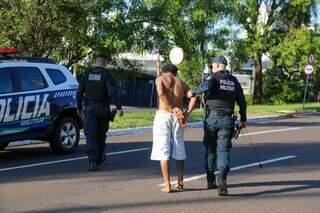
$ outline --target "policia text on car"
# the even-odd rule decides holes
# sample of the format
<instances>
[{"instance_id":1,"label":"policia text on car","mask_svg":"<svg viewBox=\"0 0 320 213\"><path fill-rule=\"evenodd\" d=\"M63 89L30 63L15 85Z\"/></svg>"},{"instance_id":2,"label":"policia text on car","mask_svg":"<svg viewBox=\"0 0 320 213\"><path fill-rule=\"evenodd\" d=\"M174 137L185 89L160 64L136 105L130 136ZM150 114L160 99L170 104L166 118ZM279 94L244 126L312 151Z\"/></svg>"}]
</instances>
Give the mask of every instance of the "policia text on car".
<instances>
[{"instance_id":1,"label":"policia text on car","mask_svg":"<svg viewBox=\"0 0 320 213\"><path fill-rule=\"evenodd\" d=\"M197 88L189 93L188 96L191 97L202 93L206 93L206 114L204 122L204 137L203 141L205 148L205 167L207 174L208 189L216 188L215 176L214 172L217 164L220 174L218 181L218 195L224 195L228 194L226 181L227 173L230 168L229 164L230 158L230 150L232 146L231 141L235 125L234 107L236 101L240 108L240 128L245 127L246 117L246 103L243 91L237 79L226 70L227 61L224 56L219 56L212 59L212 71L206 80Z\"/></svg>"},{"instance_id":2,"label":"policia text on car","mask_svg":"<svg viewBox=\"0 0 320 213\"><path fill-rule=\"evenodd\" d=\"M96 60L95 67L89 70L81 77L77 94L77 99L78 113L83 117L84 123L84 131L86 138L87 148L87 152L89 160L89 169L92 171L97 170L99 165L106 160L105 152L105 147L106 133L109 128L109 124L110 120L113 120L110 108L110 103L112 102L116 105L119 115L122 116L123 114L122 108L118 98L118 93L112 76L106 68L106 57L102 55L99 55ZM84 113L81 111L84 106Z\"/></svg>"}]
</instances>

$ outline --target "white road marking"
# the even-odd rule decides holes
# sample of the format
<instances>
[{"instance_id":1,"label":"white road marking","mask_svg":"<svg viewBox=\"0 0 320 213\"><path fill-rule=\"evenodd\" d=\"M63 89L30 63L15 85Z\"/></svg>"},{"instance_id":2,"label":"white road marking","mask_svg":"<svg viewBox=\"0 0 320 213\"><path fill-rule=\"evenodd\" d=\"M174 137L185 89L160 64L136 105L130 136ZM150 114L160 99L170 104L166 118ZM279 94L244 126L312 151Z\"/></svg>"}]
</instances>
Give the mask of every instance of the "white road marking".
<instances>
[{"instance_id":1,"label":"white road marking","mask_svg":"<svg viewBox=\"0 0 320 213\"><path fill-rule=\"evenodd\" d=\"M294 127L292 128L281 129L275 130L271 130L256 132L249 133L248 131L248 136L249 135L256 135L261 134L272 133L276 132L291 131L301 129L304 127ZM238 136L243 136L247 135L247 134L241 134Z\"/></svg>"},{"instance_id":2,"label":"white road marking","mask_svg":"<svg viewBox=\"0 0 320 213\"><path fill-rule=\"evenodd\" d=\"M84 157L73 158L61 160L46 162L34 164L18 166L14 167L0 169L0 172L20 169L33 167L47 165L59 163L67 162L85 159L88 157L86 156L82 156ZM272 130L256 132L248 133L248 135L254 135L270 133L277 132L290 131L304 128L302 127L292 127L294 128L280 129L276 130ZM128 153L132 152L136 152L148 150L152 149L150 148L141 148L143 149L138 149L119 151L120 152L107 153L107 155L114 155ZM241 134L238 136L244 136L247 134Z\"/></svg>"},{"instance_id":3,"label":"white road marking","mask_svg":"<svg viewBox=\"0 0 320 213\"><path fill-rule=\"evenodd\" d=\"M235 171L251 167L258 166L260 162L262 165L269 164L275 162L289 159L294 158L298 157L297 156L291 155L290 156L286 156L278 158L266 160L265 161L257 162L240 166L235 167L230 169L230 171ZM189 182L195 180L196 180L207 177L206 176L206 174L203 174L199 175L187 178L184 179L184 182ZM172 184L176 184L177 182L178 181L174 181L170 183ZM164 186L164 183L160 184L159 185L160 187ZM214 173L217 174L215 175L219 174L219 171L218 171Z\"/></svg>"},{"instance_id":4,"label":"white road marking","mask_svg":"<svg viewBox=\"0 0 320 213\"><path fill-rule=\"evenodd\" d=\"M40 163L25 165L13 167L0 169L0 173L1 172L7 171L20 169L34 167L46 165L49 165L54 164L67 162L79 160L85 159L89 158L87 156L83 156L83 157L72 158L68 159L53 161ZM148 150L152 149L150 148L141 148L139 149L126 150L122 151L108 153L106 154L107 156L112 155L116 155L128 153L137 152Z\"/></svg>"}]
</instances>

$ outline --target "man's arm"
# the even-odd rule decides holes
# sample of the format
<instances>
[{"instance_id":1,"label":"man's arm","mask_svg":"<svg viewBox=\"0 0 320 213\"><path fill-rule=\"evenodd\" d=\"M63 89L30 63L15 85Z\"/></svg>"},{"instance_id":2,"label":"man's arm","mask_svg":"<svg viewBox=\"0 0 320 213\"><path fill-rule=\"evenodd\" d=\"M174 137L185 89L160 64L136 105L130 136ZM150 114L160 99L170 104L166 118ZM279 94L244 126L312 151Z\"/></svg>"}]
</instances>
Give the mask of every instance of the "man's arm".
<instances>
[{"instance_id":1,"label":"man's arm","mask_svg":"<svg viewBox=\"0 0 320 213\"><path fill-rule=\"evenodd\" d=\"M85 88L85 74L83 75L81 75L79 79L79 85L76 96L77 98L77 108L78 110L82 110L83 108L83 100Z\"/></svg>"},{"instance_id":2,"label":"man's arm","mask_svg":"<svg viewBox=\"0 0 320 213\"><path fill-rule=\"evenodd\" d=\"M196 102L196 97L192 96L190 99L188 106L187 112L187 116L192 112L195 106ZM188 85L185 83L186 87L185 97L186 96L187 98L190 91L191 91Z\"/></svg>"},{"instance_id":3,"label":"man's arm","mask_svg":"<svg viewBox=\"0 0 320 213\"><path fill-rule=\"evenodd\" d=\"M121 116L123 115L122 106L119 97L118 89L115 84L113 77L110 75L107 76L106 85L108 89L108 93L109 97L115 105L118 111L119 111L119 115Z\"/></svg>"},{"instance_id":4,"label":"man's arm","mask_svg":"<svg viewBox=\"0 0 320 213\"><path fill-rule=\"evenodd\" d=\"M246 112L247 106L244 94L243 95L243 90L239 82L237 80L236 82L237 89L236 92L236 102L240 109L239 114L240 112L240 120L244 126L242 127L245 127L245 122L247 121Z\"/></svg>"},{"instance_id":5,"label":"man's arm","mask_svg":"<svg viewBox=\"0 0 320 213\"><path fill-rule=\"evenodd\" d=\"M85 89L85 74L84 74L80 76L79 81L79 85L76 96L77 98L77 113L80 118L83 119L84 117L83 110L82 112L83 106L83 100Z\"/></svg>"}]
</instances>

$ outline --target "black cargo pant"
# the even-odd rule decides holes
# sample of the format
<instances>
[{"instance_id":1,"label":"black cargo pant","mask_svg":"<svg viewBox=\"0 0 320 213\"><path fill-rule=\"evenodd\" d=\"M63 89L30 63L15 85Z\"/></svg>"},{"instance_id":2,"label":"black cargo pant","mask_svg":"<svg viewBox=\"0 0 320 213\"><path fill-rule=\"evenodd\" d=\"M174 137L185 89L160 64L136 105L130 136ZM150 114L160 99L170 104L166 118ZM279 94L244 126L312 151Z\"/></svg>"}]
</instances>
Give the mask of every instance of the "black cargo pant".
<instances>
[{"instance_id":1,"label":"black cargo pant","mask_svg":"<svg viewBox=\"0 0 320 213\"><path fill-rule=\"evenodd\" d=\"M205 167L207 175L207 182L215 182L215 177L214 173L216 168L216 165L219 170L224 170L229 171L230 167L229 162L230 164L230 150L232 146L231 141L235 123L234 119L229 116L223 116L212 113L208 115L204 121L204 137L203 142L205 149Z\"/></svg>"},{"instance_id":2,"label":"black cargo pant","mask_svg":"<svg viewBox=\"0 0 320 213\"><path fill-rule=\"evenodd\" d=\"M110 111L110 106L102 102L91 101L87 101L84 112L85 116L84 121L84 131L86 138L87 152L89 159L101 160L104 154L105 148L106 134L109 129Z\"/></svg>"}]
</instances>

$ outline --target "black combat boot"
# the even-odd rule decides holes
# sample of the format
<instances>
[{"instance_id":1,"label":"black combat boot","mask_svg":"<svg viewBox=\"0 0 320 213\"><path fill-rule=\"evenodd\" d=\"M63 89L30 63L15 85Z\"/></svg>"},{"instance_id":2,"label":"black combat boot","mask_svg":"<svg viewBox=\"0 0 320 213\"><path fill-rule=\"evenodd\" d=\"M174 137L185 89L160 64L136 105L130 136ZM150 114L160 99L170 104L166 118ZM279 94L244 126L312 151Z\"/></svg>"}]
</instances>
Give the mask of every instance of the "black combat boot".
<instances>
[{"instance_id":1,"label":"black combat boot","mask_svg":"<svg viewBox=\"0 0 320 213\"><path fill-rule=\"evenodd\" d=\"M90 171L94 171L98 170L98 167L94 158L93 159L89 159L89 169Z\"/></svg>"},{"instance_id":2,"label":"black combat boot","mask_svg":"<svg viewBox=\"0 0 320 213\"><path fill-rule=\"evenodd\" d=\"M210 172L207 172L207 189L217 189L217 187L215 179L215 174Z\"/></svg>"},{"instance_id":3,"label":"black combat boot","mask_svg":"<svg viewBox=\"0 0 320 213\"><path fill-rule=\"evenodd\" d=\"M222 169L220 172L218 183L218 195L221 196L226 196L228 194L227 185L227 180L226 182L227 176L227 170Z\"/></svg>"},{"instance_id":4,"label":"black combat boot","mask_svg":"<svg viewBox=\"0 0 320 213\"><path fill-rule=\"evenodd\" d=\"M104 154L100 156L96 159L96 164L99 166L104 162L106 161L106 154Z\"/></svg>"}]
</instances>

